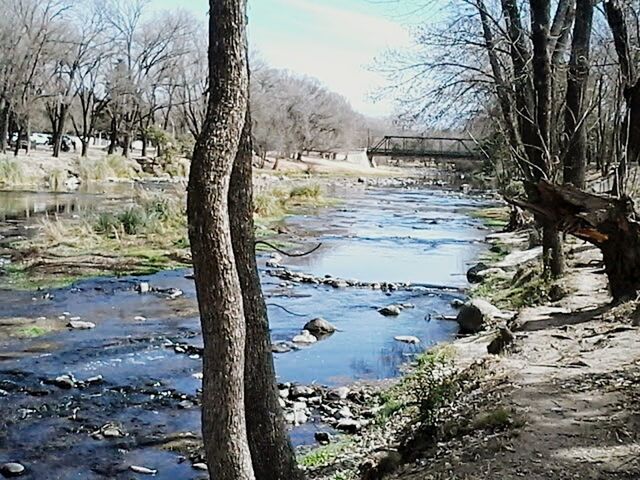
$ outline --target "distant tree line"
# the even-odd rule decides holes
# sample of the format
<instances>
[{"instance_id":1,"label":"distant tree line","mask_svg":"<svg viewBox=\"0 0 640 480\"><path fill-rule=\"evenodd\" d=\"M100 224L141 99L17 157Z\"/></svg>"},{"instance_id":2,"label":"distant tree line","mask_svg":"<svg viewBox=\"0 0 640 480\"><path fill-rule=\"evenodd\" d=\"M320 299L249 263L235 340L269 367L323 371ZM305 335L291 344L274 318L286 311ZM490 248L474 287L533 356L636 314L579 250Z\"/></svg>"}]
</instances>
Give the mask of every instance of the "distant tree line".
<instances>
[{"instance_id":1,"label":"distant tree line","mask_svg":"<svg viewBox=\"0 0 640 480\"><path fill-rule=\"evenodd\" d=\"M29 138L32 132L43 130L52 135L54 157L59 155L64 133L73 133L81 140L81 156L86 156L91 139L99 132L108 139L108 153L119 151L128 157L133 140L141 141L143 157L148 154L150 146L162 135L171 139L188 138L190 144L200 131L206 110L208 94L206 24L181 10L154 12L144 0L6 0L0 3L0 150L6 152L10 137ZM251 96L255 151L263 156L270 151L283 156L298 156L307 151L325 151L366 146L369 120L354 111L343 97L328 90L316 80L271 68L256 60L252 69Z\"/></svg>"}]
</instances>

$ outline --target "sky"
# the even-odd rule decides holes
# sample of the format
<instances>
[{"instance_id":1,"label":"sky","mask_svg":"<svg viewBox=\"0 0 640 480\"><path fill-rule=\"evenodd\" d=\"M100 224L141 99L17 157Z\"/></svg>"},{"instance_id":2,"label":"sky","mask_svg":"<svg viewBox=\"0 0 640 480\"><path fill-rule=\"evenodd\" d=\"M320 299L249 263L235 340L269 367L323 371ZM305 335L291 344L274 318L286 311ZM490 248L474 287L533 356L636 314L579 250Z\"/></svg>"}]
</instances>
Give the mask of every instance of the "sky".
<instances>
[{"instance_id":1,"label":"sky","mask_svg":"<svg viewBox=\"0 0 640 480\"><path fill-rule=\"evenodd\" d=\"M389 99L374 101L371 94L385 85L384 76L373 68L374 60L387 50L408 47L410 43L410 35L405 25L410 23L410 12L398 10L402 0L249 0L249 40L251 50L271 66L290 70L297 73L317 78L329 88L345 96L356 110L367 115L381 117L393 114L393 102ZM208 0L150 0L150 8L158 9L185 8L206 20Z\"/></svg>"}]
</instances>

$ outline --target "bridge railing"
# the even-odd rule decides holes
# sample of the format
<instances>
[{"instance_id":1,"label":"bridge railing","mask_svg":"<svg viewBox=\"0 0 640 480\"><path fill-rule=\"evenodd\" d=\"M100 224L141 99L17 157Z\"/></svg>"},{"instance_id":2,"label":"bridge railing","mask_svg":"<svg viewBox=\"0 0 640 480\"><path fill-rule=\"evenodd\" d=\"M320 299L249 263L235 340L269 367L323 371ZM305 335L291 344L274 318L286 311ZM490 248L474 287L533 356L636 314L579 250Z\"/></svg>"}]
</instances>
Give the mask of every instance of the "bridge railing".
<instances>
[{"instance_id":1,"label":"bridge railing","mask_svg":"<svg viewBox=\"0 0 640 480\"><path fill-rule=\"evenodd\" d=\"M367 151L370 156L402 156L431 157L436 158L440 157L455 158L479 158L480 154L476 147L475 142L467 138L435 137L405 136L385 136L371 147Z\"/></svg>"}]
</instances>

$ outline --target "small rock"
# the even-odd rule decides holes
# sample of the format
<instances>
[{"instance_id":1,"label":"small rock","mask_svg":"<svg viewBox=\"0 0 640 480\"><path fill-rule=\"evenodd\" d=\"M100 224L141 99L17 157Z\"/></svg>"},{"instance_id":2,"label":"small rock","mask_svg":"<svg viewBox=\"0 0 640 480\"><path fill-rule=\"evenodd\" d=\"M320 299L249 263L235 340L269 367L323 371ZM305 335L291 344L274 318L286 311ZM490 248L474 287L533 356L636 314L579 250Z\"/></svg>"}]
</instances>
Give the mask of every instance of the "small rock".
<instances>
[{"instance_id":1,"label":"small rock","mask_svg":"<svg viewBox=\"0 0 640 480\"><path fill-rule=\"evenodd\" d=\"M146 317L142 316L135 316L134 319L136 321L146 321Z\"/></svg>"},{"instance_id":2,"label":"small rock","mask_svg":"<svg viewBox=\"0 0 640 480\"><path fill-rule=\"evenodd\" d=\"M73 329L77 329L81 330L92 329L96 327L96 324L92 322L75 320L76 321L70 321L67 326Z\"/></svg>"},{"instance_id":3,"label":"small rock","mask_svg":"<svg viewBox=\"0 0 640 480\"><path fill-rule=\"evenodd\" d=\"M455 308L461 308L464 304L465 303L464 301L460 299L454 298L451 302L451 306Z\"/></svg>"},{"instance_id":4,"label":"small rock","mask_svg":"<svg viewBox=\"0 0 640 480\"><path fill-rule=\"evenodd\" d=\"M498 334L494 340L487 346L487 350L489 354L497 355L501 353L513 342L515 338L511 330L507 327L501 327L498 332Z\"/></svg>"},{"instance_id":5,"label":"small rock","mask_svg":"<svg viewBox=\"0 0 640 480\"><path fill-rule=\"evenodd\" d=\"M147 293L151 290L150 285L148 282L140 282L136 287L136 291L137 291L142 294Z\"/></svg>"},{"instance_id":6,"label":"small rock","mask_svg":"<svg viewBox=\"0 0 640 480\"><path fill-rule=\"evenodd\" d=\"M336 429L347 433L354 434L361 430L362 426L360 422L356 420L346 418L341 420L336 424Z\"/></svg>"},{"instance_id":7,"label":"small rock","mask_svg":"<svg viewBox=\"0 0 640 480\"><path fill-rule=\"evenodd\" d=\"M98 376L94 376L87 379L85 381L86 384L99 384L103 382L103 376L101 375L96 375Z\"/></svg>"},{"instance_id":8,"label":"small rock","mask_svg":"<svg viewBox=\"0 0 640 480\"><path fill-rule=\"evenodd\" d=\"M9 462L0 466L0 473L5 477L9 478L21 476L25 473L26 469L23 465L17 462Z\"/></svg>"},{"instance_id":9,"label":"small rock","mask_svg":"<svg viewBox=\"0 0 640 480\"><path fill-rule=\"evenodd\" d=\"M107 426L101 430L102 436L106 438L119 438L123 436L123 432L118 428L113 426Z\"/></svg>"},{"instance_id":10,"label":"small rock","mask_svg":"<svg viewBox=\"0 0 640 480\"><path fill-rule=\"evenodd\" d=\"M194 463L192 466L192 468L197 470L206 471L208 470L208 466L204 463Z\"/></svg>"},{"instance_id":11,"label":"small rock","mask_svg":"<svg viewBox=\"0 0 640 480\"><path fill-rule=\"evenodd\" d=\"M331 441L331 435L327 432L317 431L319 432L315 432L314 437L317 442L321 444L329 444Z\"/></svg>"},{"instance_id":12,"label":"small rock","mask_svg":"<svg viewBox=\"0 0 640 480\"><path fill-rule=\"evenodd\" d=\"M472 267L468 270L466 275L467 279L470 283L478 283L482 281L483 277L479 276L478 273L489 268L486 264L482 263L478 263Z\"/></svg>"},{"instance_id":13,"label":"small rock","mask_svg":"<svg viewBox=\"0 0 640 480\"><path fill-rule=\"evenodd\" d=\"M303 330L300 334L295 336L292 340L294 343L303 344L312 344L317 342L318 340L312 333L307 330Z\"/></svg>"},{"instance_id":14,"label":"small rock","mask_svg":"<svg viewBox=\"0 0 640 480\"><path fill-rule=\"evenodd\" d=\"M290 393L289 389L280 389L278 392L279 397L285 399L289 397Z\"/></svg>"},{"instance_id":15,"label":"small rock","mask_svg":"<svg viewBox=\"0 0 640 480\"><path fill-rule=\"evenodd\" d=\"M287 342L275 342L277 343L273 343L271 349L273 353L286 353L291 351L292 350L292 346Z\"/></svg>"},{"instance_id":16,"label":"small rock","mask_svg":"<svg viewBox=\"0 0 640 480\"><path fill-rule=\"evenodd\" d=\"M335 415L335 418L339 420L344 419L353 418L353 414L348 406L344 406L338 410Z\"/></svg>"},{"instance_id":17,"label":"small rock","mask_svg":"<svg viewBox=\"0 0 640 480\"><path fill-rule=\"evenodd\" d=\"M202 380L203 378L203 374L202 372L199 372L192 374L192 377L197 379Z\"/></svg>"},{"instance_id":18,"label":"small rock","mask_svg":"<svg viewBox=\"0 0 640 480\"><path fill-rule=\"evenodd\" d=\"M310 397L314 395L314 390L310 387L302 385L297 385L293 387L292 388L290 394L291 397L295 399L302 397Z\"/></svg>"},{"instance_id":19,"label":"small rock","mask_svg":"<svg viewBox=\"0 0 640 480\"><path fill-rule=\"evenodd\" d=\"M72 375L63 375L62 376L56 377L51 383L56 386L63 389L71 389L76 386L76 382Z\"/></svg>"},{"instance_id":20,"label":"small rock","mask_svg":"<svg viewBox=\"0 0 640 480\"><path fill-rule=\"evenodd\" d=\"M397 305L389 305L378 310L379 313L384 316L397 316L401 313L401 308Z\"/></svg>"},{"instance_id":21,"label":"small rock","mask_svg":"<svg viewBox=\"0 0 640 480\"><path fill-rule=\"evenodd\" d=\"M418 344L420 343L420 339L414 336L396 336L393 338L397 341L410 344Z\"/></svg>"},{"instance_id":22,"label":"small rock","mask_svg":"<svg viewBox=\"0 0 640 480\"><path fill-rule=\"evenodd\" d=\"M158 470L145 467L141 466L131 465L130 470L136 473L147 475L153 475L157 474Z\"/></svg>"},{"instance_id":23,"label":"small rock","mask_svg":"<svg viewBox=\"0 0 640 480\"><path fill-rule=\"evenodd\" d=\"M327 394L327 398L330 400L342 400L346 399L350 391L349 387L341 387L330 390Z\"/></svg>"}]
</instances>

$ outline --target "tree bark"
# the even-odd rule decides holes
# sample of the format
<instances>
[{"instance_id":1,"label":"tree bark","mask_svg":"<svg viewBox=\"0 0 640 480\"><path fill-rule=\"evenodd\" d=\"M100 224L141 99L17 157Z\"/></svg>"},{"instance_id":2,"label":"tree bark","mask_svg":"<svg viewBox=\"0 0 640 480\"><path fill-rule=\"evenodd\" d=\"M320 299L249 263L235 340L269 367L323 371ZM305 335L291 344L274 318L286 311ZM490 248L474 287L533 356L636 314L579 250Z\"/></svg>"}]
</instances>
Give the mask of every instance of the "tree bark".
<instances>
[{"instance_id":1,"label":"tree bark","mask_svg":"<svg viewBox=\"0 0 640 480\"><path fill-rule=\"evenodd\" d=\"M62 138L64 134L64 130L67 116L68 107L65 103L61 103L59 113L55 123L55 127L53 133L53 157L59 157L62 143Z\"/></svg>"},{"instance_id":2,"label":"tree bark","mask_svg":"<svg viewBox=\"0 0 640 480\"><path fill-rule=\"evenodd\" d=\"M246 326L245 365L245 407L248 438L255 475L257 479L291 480L301 479L302 475L297 466L297 461L286 430L277 392L267 312L259 278L255 253L255 233L253 211L251 117L248 111L238 151L231 176L229 195L229 214L231 221L231 234L237 270L241 286Z\"/></svg>"},{"instance_id":3,"label":"tree bark","mask_svg":"<svg viewBox=\"0 0 640 480\"><path fill-rule=\"evenodd\" d=\"M570 183L581 189L585 188L587 149L587 138L584 118L585 114L584 101L588 85L590 62L590 44L593 15L593 5L592 0L577 0L571 55L567 75L567 83L565 117L565 135L568 142L564 163L563 178L565 183Z\"/></svg>"},{"instance_id":4,"label":"tree bark","mask_svg":"<svg viewBox=\"0 0 640 480\"><path fill-rule=\"evenodd\" d=\"M0 153L6 153L7 147L7 140L9 132L10 112L10 107L7 101L5 100L1 111L0 112Z\"/></svg>"},{"instance_id":5,"label":"tree bark","mask_svg":"<svg viewBox=\"0 0 640 480\"><path fill-rule=\"evenodd\" d=\"M246 0L210 0L209 41L209 58L210 93L206 118L195 147L191 167L187 205L188 209L189 231L204 343L203 368L202 419L203 437L210 475L217 480L253 480L254 476L247 437L244 396L245 344L245 325L242 294L232 245L228 208L229 182L247 112L248 74L246 60Z\"/></svg>"},{"instance_id":6,"label":"tree bark","mask_svg":"<svg viewBox=\"0 0 640 480\"><path fill-rule=\"evenodd\" d=\"M111 118L110 131L110 142L108 148L108 154L111 155L115 153L116 148L118 131L117 126L117 120L114 114Z\"/></svg>"}]
</instances>

